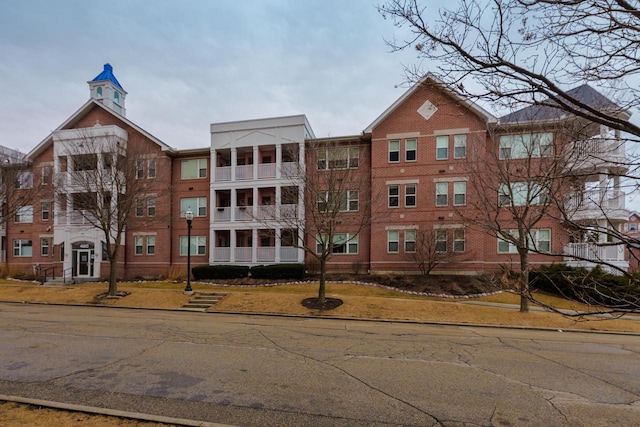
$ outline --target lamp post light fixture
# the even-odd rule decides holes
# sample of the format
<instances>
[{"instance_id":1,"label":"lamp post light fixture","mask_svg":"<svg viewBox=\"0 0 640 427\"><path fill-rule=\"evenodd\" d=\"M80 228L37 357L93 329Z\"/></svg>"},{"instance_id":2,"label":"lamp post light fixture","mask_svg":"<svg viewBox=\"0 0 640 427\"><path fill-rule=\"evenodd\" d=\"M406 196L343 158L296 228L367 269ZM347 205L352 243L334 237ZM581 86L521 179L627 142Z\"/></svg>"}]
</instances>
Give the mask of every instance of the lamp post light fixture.
<instances>
[{"instance_id":1,"label":"lamp post light fixture","mask_svg":"<svg viewBox=\"0 0 640 427\"><path fill-rule=\"evenodd\" d=\"M190 267L191 255L191 232L192 222L194 215L189 207L185 213L187 225L188 236L187 247L187 271L186 286L184 290L184 295L192 295L194 292L191 286L191 271Z\"/></svg>"}]
</instances>

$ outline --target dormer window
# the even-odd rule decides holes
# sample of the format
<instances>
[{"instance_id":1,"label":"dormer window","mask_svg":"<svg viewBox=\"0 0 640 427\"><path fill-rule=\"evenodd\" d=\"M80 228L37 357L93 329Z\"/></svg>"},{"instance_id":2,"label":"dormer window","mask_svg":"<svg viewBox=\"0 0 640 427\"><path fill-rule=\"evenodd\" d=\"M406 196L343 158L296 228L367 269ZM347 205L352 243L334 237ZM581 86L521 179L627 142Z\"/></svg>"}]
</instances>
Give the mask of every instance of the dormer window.
<instances>
[{"instance_id":1,"label":"dormer window","mask_svg":"<svg viewBox=\"0 0 640 427\"><path fill-rule=\"evenodd\" d=\"M98 87L96 90L96 95L98 98L102 98L103 94L102 87Z\"/></svg>"},{"instance_id":2,"label":"dormer window","mask_svg":"<svg viewBox=\"0 0 640 427\"><path fill-rule=\"evenodd\" d=\"M114 102L119 104L120 96L119 92L115 91L114 92Z\"/></svg>"}]
</instances>

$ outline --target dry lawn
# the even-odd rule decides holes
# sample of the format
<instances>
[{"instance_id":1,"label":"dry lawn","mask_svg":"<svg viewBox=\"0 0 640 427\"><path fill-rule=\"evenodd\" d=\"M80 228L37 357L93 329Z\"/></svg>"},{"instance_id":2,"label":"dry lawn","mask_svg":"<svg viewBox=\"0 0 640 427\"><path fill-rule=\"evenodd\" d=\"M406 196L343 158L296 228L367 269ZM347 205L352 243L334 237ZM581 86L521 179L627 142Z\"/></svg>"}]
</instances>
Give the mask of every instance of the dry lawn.
<instances>
[{"instance_id":1,"label":"dry lawn","mask_svg":"<svg viewBox=\"0 0 640 427\"><path fill-rule=\"evenodd\" d=\"M473 324L522 326L588 330L636 332L640 334L640 321L622 319L610 320L595 319L587 320L569 318L555 313L533 311L524 314L513 308L494 307L468 304L469 301L480 301L518 304L520 297L507 293L472 299L440 299L407 294L375 286L328 283L326 296L343 299L344 304L334 310L328 311L309 310L301 305L301 299L317 295L317 284L313 283L255 287L251 286L222 286L195 283L193 287L196 291L229 293L226 297L209 311L236 313L264 313L397 320ZM119 285L118 290L131 293L124 298L95 300L96 296L107 291L106 283L91 283L69 286L40 286L36 283L1 281L0 286L0 301L76 304L94 304L127 307L178 309L188 302L190 297L183 294L184 283L160 282L124 282ZM587 311L591 308L553 297L541 295L541 300L557 307Z\"/></svg>"}]
</instances>

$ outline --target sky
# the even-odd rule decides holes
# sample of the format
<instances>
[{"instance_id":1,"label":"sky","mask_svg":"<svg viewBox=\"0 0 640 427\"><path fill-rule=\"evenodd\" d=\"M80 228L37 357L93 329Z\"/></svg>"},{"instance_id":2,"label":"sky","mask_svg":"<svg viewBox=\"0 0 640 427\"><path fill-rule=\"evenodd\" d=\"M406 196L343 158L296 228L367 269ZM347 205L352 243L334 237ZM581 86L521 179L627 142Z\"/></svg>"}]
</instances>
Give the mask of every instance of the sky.
<instances>
[{"instance_id":1,"label":"sky","mask_svg":"<svg viewBox=\"0 0 640 427\"><path fill-rule=\"evenodd\" d=\"M171 146L179 149L200 148L210 145L210 123L300 114L306 115L317 137L359 134L405 91L403 67L416 64L417 56L411 52L392 53L386 42L397 34L397 29L377 12L374 0L183 0L177 1L143 0L1 0L0 5L0 88L0 144L28 153L90 98L88 82L101 72L105 63L111 63L115 75L128 94L126 100L127 118Z\"/></svg>"}]
</instances>

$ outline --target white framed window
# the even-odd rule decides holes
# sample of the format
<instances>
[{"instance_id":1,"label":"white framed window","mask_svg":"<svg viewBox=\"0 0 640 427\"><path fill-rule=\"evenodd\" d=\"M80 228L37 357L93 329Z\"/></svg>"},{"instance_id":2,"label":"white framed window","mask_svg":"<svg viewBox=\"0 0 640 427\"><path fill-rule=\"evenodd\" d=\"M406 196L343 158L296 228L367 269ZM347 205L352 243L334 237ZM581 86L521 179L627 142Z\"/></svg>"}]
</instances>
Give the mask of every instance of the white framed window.
<instances>
[{"instance_id":1,"label":"white framed window","mask_svg":"<svg viewBox=\"0 0 640 427\"><path fill-rule=\"evenodd\" d=\"M143 255L143 236L136 236L134 237L135 243L135 255Z\"/></svg>"},{"instance_id":2,"label":"white framed window","mask_svg":"<svg viewBox=\"0 0 640 427\"><path fill-rule=\"evenodd\" d=\"M181 198L181 206L180 217L184 217L187 210L191 209L195 217L203 217L207 215L207 197L196 197L194 198Z\"/></svg>"},{"instance_id":3,"label":"white framed window","mask_svg":"<svg viewBox=\"0 0 640 427\"><path fill-rule=\"evenodd\" d=\"M327 153L326 149L318 149L317 152L317 166L318 170L326 170L327 168Z\"/></svg>"},{"instance_id":4,"label":"white framed window","mask_svg":"<svg viewBox=\"0 0 640 427\"><path fill-rule=\"evenodd\" d=\"M42 221L48 221L50 218L50 202L46 201L45 202L41 202L41 217Z\"/></svg>"},{"instance_id":5,"label":"white framed window","mask_svg":"<svg viewBox=\"0 0 640 427\"><path fill-rule=\"evenodd\" d=\"M206 236L191 236L191 255L206 255ZM188 248L188 236L180 236L180 256L187 256Z\"/></svg>"},{"instance_id":6,"label":"white framed window","mask_svg":"<svg viewBox=\"0 0 640 427\"><path fill-rule=\"evenodd\" d=\"M148 236L147 237L147 255L154 255L155 253L156 236L150 235Z\"/></svg>"},{"instance_id":7,"label":"white framed window","mask_svg":"<svg viewBox=\"0 0 640 427\"><path fill-rule=\"evenodd\" d=\"M14 220L15 223L33 223L33 205L26 205L26 206L19 207L15 213Z\"/></svg>"},{"instance_id":8,"label":"white framed window","mask_svg":"<svg viewBox=\"0 0 640 427\"><path fill-rule=\"evenodd\" d=\"M416 198L417 190L416 192L417 187L416 184L406 184L405 187L405 207L415 207L416 205Z\"/></svg>"},{"instance_id":9,"label":"white framed window","mask_svg":"<svg viewBox=\"0 0 640 427\"><path fill-rule=\"evenodd\" d=\"M148 197L147 200L147 214L150 218L151 217L155 216L156 212L156 198L154 197Z\"/></svg>"},{"instance_id":10,"label":"white framed window","mask_svg":"<svg viewBox=\"0 0 640 427\"><path fill-rule=\"evenodd\" d=\"M550 156L553 152L553 133L526 133L528 134L506 135L500 136L499 153L500 159L520 158Z\"/></svg>"},{"instance_id":11,"label":"white framed window","mask_svg":"<svg viewBox=\"0 0 640 427\"><path fill-rule=\"evenodd\" d=\"M391 207L399 207L399 185L390 185L388 188L388 206Z\"/></svg>"},{"instance_id":12,"label":"white framed window","mask_svg":"<svg viewBox=\"0 0 640 427\"><path fill-rule=\"evenodd\" d=\"M359 146L348 146L343 146L317 149L318 156L317 163L318 170L337 169L354 169L359 167Z\"/></svg>"},{"instance_id":13,"label":"white framed window","mask_svg":"<svg viewBox=\"0 0 640 427\"><path fill-rule=\"evenodd\" d=\"M541 252L551 252L551 229L531 229L527 240L529 249L537 250ZM517 246L509 241L498 238L498 253L517 253ZM503 230L517 240L519 234L517 229L510 230Z\"/></svg>"},{"instance_id":14,"label":"white framed window","mask_svg":"<svg viewBox=\"0 0 640 427\"><path fill-rule=\"evenodd\" d=\"M446 134L442 136L436 136L436 159L441 160L448 159L448 152L449 138Z\"/></svg>"},{"instance_id":15,"label":"white framed window","mask_svg":"<svg viewBox=\"0 0 640 427\"><path fill-rule=\"evenodd\" d=\"M416 252L416 230L412 229L409 229L404 231L404 251L407 253L412 253Z\"/></svg>"},{"instance_id":16,"label":"white framed window","mask_svg":"<svg viewBox=\"0 0 640 427\"><path fill-rule=\"evenodd\" d=\"M136 162L136 179L143 179L144 177L144 160L142 159L137 159Z\"/></svg>"},{"instance_id":17,"label":"white framed window","mask_svg":"<svg viewBox=\"0 0 640 427\"><path fill-rule=\"evenodd\" d=\"M453 193L454 197L453 202L454 206L461 206L466 205L466 182L464 181L453 182Z\"/></svg>"},{"instance_id":18,"label":"white framed window","mask_svg":"<svg viewBox=\"0 0 640 427\"><path fill-rule=\"evenodd\" d=\"M453 252L464 252L466 244L465 243L465 230L461 228L458 228L453 230Z\"/></svg>"},{"instance_id":19,"label":"white framed window","mask_svg":"<svg viewBox=\"0 0 640 427\"><path fill-rule=\"evenodd\" d=\"M28 189L33 188L33 173L30 171L25 171L18 174L15 181L15 185L16 189Z\"/></svg>"},{"instance_id":20,"label":"white framed window","mask_svg":"<svg viewBox=\"0 0 640 427\"><path fill-rule=\"evenodd\" d=\"M207 159L187 159L181 161L181 179L199 179L207 177Z\"/></svg>"},{"instance_id":21,"label":"white framed window","mask_svg":"<svg viewBox=\"0 0 640 427\"><path fill-rule=\"evenodd\" d=\"M466 157L467 137L466 133L461 135L454 135L454 150L453 155L454 159L461 159Z\"/></svg>"},{"instance_id":22,"label":"white framed window","mask_svg":"<svg viewBox=\"0 0 640 427\"><path fill-rule=\"evenodd\" d=\"M415 139L409 139L405 140L405 161L409 162L413 162L417 160L417 140Z\"/></svg>"},{"instance_id":23,"label":"white framed window","mask_svg":"<svg viewBox=\"0 0 640 427\"><path fill-rule=\"evenodd\" d=\"M388 230L387 235L388 233L388 237L387 252L390 253L398 253L399 251L399 231L397 230Z\"/></svg>"},{"instance_id":24,"label":"white framed window","mask_svg":"<svg viewBox=\"0 0 640 427\"><path fill-rule=\"evenodd\" d=\"M157 164L156 159L148 159L147 162L147 178L150 179L155 179L157 175Z\"/></svg>"},{"instance_id":25,"label":"white framed window","mask_svg":"<svg viewBox=\"0 0 640 427\"><path fill-rule=\"evenodd\" d=\"M13 247L13 255L17 257L31 257L33 252L32 244L32 240L22 239L15 239Z\"/></svg>"},{"instance_id":26,"label":"white framed window","mask_svg":"<svg viewBox=\"0 0 640 427\"><path fill-rule=\"evenodd\" d=\"M629 226L629 231L633 232L637 231L637 224L635 223L630 223Z\"/></svg>"},{"instance_id":27,"label":"white framed window","mask_svg":"<svg viewBox=\"0 0 640 427\"><path fill-rule=\"evenodd\" d=\"M137 198L136 201L135 215L136 217L140 217L144 216L144 199L140 198Z\"/></svg>"},{"instance_id":28,"label":"white framed window","mask_svg":"<svg viewBox=\"0 0 640 427\"><path fill-rule=\"evenodd\" d=\"M435 241L436 245L435 246L436 252L440 253L447 252L447 230L445 229L436 229L435 236Z\"/></svg>"},{"instance_id":29,"label":"white framed window","mask_svg":"<svg viewBox=\"0 0 640 427\"><path fill-rule=\"evenodd\" d=\"M41 254L43 256L48 256L50 251L50 242L49 238L41 238L40 240Z\"/></svg>"},{"instance_id":30,"label":"white framed window","mask_svg":"<svg viewBox=\"0 0 640 427\"><path fill-rule=\"evenodd\" d=\"M359 147L357 146L350 146L349 149L349 168L358 168L359 164Z\"/></svg>"},{"instance_id":31,"label":"white framed window","mask_svg":"<svg viewBox=\"0 0 640 427\"><path fill-rule=\"evenodd\" d=\"M359 190L348 190L344 192L322 192L317 195L317 207L319 212L334 211L336 208L340 211L358 211L359 207Z\"/></svg>"},{"instance_id":32,"label":"white framed window","mask_svg":"<svg viewBox=\"0 0 640 427\"><path fill-rule=\"evenodd\" d=\"M506 205L521 206L532 205L547 205L551 201L545 188L536 183L526 182L516 182L508 184L501 184L499 188L499 205Z\"/></svg>"},{"instance_id":33,"label":"white framed window","mask_svg":"<svg viewBox=\"0 0 640 427\"><path fill-rule=\"evenodd\" d=\"M448 182L439 182L435 184L436 196L436 206L448 206Z\"/></svg>"},{"instance_id":34,"label":"white framed window","mask_svg":"<svg viewBox=\"0 0 640 427\"><path fill-rule=\"evenodd\" d=\"M51 167L49 166L43 166L41 172L42 173L41 178L42 185L49 185L51 182Z\"/></svg>"},{"instance_id":35,"label":"white framed window","mask_svg":"<svg viewBox=\"0 0 640 427\"><path fill-rule=\"evenodd\" d=\"M389 142L389 155L388 159L389 163L396 163L400 161L400 141L398 140L392 140L390 141Z\"/></svg>"},{"instance_id":36,"label":"white framed window","mask_svg":"<svg viewBox=\"0 0 640 427\"><path fill-rule=\"evenodd\" d=\"M357 190L348 190L346 196L347 196L346 205L346 207L345 205L347 211L358 211L359 209L359 191Z\"/></svg>"},{"instance_id":37,"label":"white framed window","mask_svg":"<svg viewBox=\"0 0 640 427\"><path fill-rule=\"evenodd\" d=\"M357 234L349 233L334 233L332 241L332 254L357 254L358 250L359 238ZM328 244L328 240L326 236L316 236L316 253L323 253L323 243Z\"/></svg>"}]
</instances>

